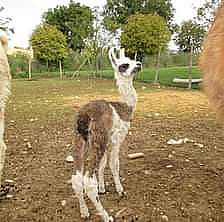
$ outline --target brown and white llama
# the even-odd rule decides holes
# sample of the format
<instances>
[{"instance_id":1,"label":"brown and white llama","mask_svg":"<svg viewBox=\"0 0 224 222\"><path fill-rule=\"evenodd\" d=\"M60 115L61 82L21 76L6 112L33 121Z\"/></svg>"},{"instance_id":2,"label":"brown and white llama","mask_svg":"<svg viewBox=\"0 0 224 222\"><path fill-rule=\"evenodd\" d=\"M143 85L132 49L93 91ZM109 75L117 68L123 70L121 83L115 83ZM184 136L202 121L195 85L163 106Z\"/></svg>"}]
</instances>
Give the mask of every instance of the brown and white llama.
<instances>
[{"instance_id":1,"label":"brown and white llama","mask_svg":"<svg viewBox=\"0 0 224 222\"><path fill-rule=\"evenodd\" d=\"M220 115L224 116L224 1L222 1L218 9L213 23L209 31L203 44L203 49L200 58L200 67L203 73L203 83L207 94L210 100L215 106Z\"/></svg>"},{"instance_id":2,"label":"brown and white llama","mask_svg":"<svg viewBox=\"0 0 224 222\"><path fill-rule=\"evenodd\" d=\"M109 216L108 214L101 204L98 193L105 193L104 172L107 162L107 158L109 150L111 151L109 165L114 179L116 190L121 197L123 193L123 187L120 180L119 171L119 153L121 145L127 135L130 125L130 121L135 110L137 101L137 95L134 87L133 86L133 79L136 73L140 71L142 66L140 62L132 60L125 56L124 48L120 50L120 56L118 59L115 55L113 48L109 50L109 58L113 67L116 81L121 97L121 102L112 102L103 100L93 101L83 107L79 112L75 123L76 145L75 150L76 174L72 176L72 186L79 200L81 217L84 218L88 218L89 216L88 208L84 200L84 195L85 193L95 206L98 213L104 222L113 221L113 217Z\"/></svg>"},{"instance_id":3,"label":"brown and white llama","mask_svg":"<svg viewBox=\"0 0 224 222\"><path fill-rule=\"evenodd\" d=\"M6 36L0 36L0 187L1 185L1 180L4 164L5 158L6 146L4 142L4 122L5 104L10 92L10 79L11 79L8 61L6 53L7 52L8 44L8 40Z\"/></svg>"}]
</instances>

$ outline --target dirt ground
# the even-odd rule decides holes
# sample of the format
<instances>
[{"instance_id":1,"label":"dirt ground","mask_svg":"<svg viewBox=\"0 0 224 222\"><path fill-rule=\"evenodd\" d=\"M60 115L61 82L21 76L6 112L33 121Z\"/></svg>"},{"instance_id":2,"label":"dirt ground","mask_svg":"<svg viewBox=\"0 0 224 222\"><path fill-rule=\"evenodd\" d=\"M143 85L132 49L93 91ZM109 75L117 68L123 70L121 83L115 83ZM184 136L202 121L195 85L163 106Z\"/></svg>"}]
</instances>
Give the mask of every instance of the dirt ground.
<instances>
[{"instance_id":1,"label":"dirt ground","mask_svg":"<svg viewBox=\"0 0 224 222\"><path fill-rule=\"evenodd\" d=\"M106 194L100 196L104 206L112 216L117 216L115 221L138 222L193 222L224 221L224 135L222 121L217 119L215 113L211 108L206 97L202 91L190 91L182 89L156 88L146 84L137 82L136 86L139 97L137 108L128 137L122 147L120 159L121 165L121 178L127 195L120 199L116 193L110 170L106 169ZM0 222L81 222L78 202L68 181L74 171L72 163L66 162L66 157L72 153L73 122L75 114L80 106L94 99L103 99L118 100L118 95L113 81L105 80L52 80L24 81L18 80L13 82L13 93L7 106L6 127L6 142L8 147L3 177L3 184L0 196ZM86 221L97 222L101 221L91 203L88 201L91 217ZM141 152L145 154L144 158L129 160L127 154ZM167 144L170 139L178 140L188 138L188 142L177 145Z\"/></svg>"}]
</instances>

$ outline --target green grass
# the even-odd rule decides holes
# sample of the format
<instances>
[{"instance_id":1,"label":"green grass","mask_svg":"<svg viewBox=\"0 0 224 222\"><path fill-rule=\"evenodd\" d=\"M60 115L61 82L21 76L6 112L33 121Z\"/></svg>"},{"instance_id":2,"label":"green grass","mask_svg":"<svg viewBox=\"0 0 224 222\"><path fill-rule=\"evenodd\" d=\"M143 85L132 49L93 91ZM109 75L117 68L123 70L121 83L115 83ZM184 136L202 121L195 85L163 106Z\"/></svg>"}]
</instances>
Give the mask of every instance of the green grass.
<instances>
[{"instance_id":1,"label":"green grass","mask_svg":"<svg viewBox=\"0 0 224 222\"><path fill-rule=\"evenodd\" d=\"M187 84L183 83L174 83L171 81L175 78L181 78L185 79L188 78L188 67L184 66L186 67L175 67L161 68L159 71L159 82L161 85L177 87L187 87ZM137 80L149 83L153 83L154 81L155 74L156 70L155 68L143 68L143 71L136 76ZM33 76L34 79L45 78L58 78L60 74L56 72L52 72L48 74L44 73L34 73ZM97 77L101 77L107 79L112 79L114 78L113 74L113 70L103 70L98 73ZM75 77L78 78L83 79L96 77L94 73L94 71L80 71L78 76ZM192 69L192 75L193 79L201 78L200 69L196 66L195 65ZM65 76L66 78L70 78L73 76L74 72L65 72ZM199 88L198 84L194 85L193 84L193 88Z\"/></svg>"}]
</instances>

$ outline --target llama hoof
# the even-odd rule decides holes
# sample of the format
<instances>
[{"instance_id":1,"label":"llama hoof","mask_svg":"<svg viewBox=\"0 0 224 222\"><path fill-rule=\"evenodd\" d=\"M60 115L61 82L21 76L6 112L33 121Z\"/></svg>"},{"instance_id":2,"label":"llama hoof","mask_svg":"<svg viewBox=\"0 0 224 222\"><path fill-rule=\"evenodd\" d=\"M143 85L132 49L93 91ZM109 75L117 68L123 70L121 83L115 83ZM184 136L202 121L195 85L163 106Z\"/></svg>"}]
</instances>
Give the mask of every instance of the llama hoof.
<instances>
[{"instance_id":1,"label":"llama hoof","mask_svg":"<svg viewBox=\"0 0 224 222\"><path fill-rule=\"evenodd\" d=\"M105 194L106 192L105 188L99 188L99 189L98 193L101 194Z\"/></svg>"},{"instance_id":2,"label":"llama hoof","mask_svg":"<svg viewBox=\"0 0 224 222\"><path fill-rule=\"evenodd\" d=\"M114 222L114 220L112 216L110 216L108 222Z\"/></svg>"},{"instance_id":3,"label":"llama hoof","mask_svg":"<svg viewBox=\"0 0 224 222\"><path fill-rule=\"evenodd\" d=\"M80 209L81 218L85 219L89 218L90 215L88 211L88 208L84 208L86 207Z\"/></svg>"},{"instance_id":4,"label":"llama hoof","mask_svg":"<svg viewBox=\"0 0 224 222\"><path fill-rule=\"evenodd\" d=\"M118 193L119 197L119 199L125 198L127 196L127 192L123 192L125 191Z\"/></svg>"},{"instance_id":5,"label":"llama hoof","mask_svg":"<svg viewBox=\"0 0 224 222\"><path fill-rule=\"evenodd\" d=\"M86 213L82 214L81 213L81 218L84 219L88 219L90 216L89 212Z\"/></svg>"}]
</instances>

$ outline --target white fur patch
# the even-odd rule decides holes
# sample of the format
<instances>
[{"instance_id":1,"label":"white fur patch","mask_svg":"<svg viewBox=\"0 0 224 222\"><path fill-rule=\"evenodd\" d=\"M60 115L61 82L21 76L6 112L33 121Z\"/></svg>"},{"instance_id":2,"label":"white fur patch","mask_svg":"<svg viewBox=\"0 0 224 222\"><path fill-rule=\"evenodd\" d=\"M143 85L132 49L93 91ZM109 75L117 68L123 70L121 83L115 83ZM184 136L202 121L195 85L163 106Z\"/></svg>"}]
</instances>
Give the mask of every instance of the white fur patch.
<instances>
[{"instance_id":1,"label":"white fur patch","mask_svg":"<svg viewBox=\"0 0 224 222\"><path fill-rule=\"evenodd\" d=\"M123 187L120 180L119 171L119 155L120 147L126 136L128 132L129 126L130 128L130 122L123 121L119 116L114 107L111 104L111 107L113 111L113 123L111 141L112 149L111 151L110 166L114 179L116 189L119 195L122 195L123 191Z\"/></svg>"},{"instance_id":2,"label":"white fur patch","mask_svg":"<svg viewBox=\"0 0 224 222\"><path fill-rule=\"evenodd\" d=\"M72 188L73 188L79 201L80 207L80 213L82 218L88 218L89 216L88 208L85 202L84 197L84 187L83 174L82 176L81 172L77 171L76 174L77 175L72 175L72 179L71 180L72 184Z\"/></svg>"},{"instance_id":3,"label":"white fur patch","mask_svg":"<svg viewBox=\"0 0 224 222\"><path fill-rule=\"evenodd\" d=\"M105 189L104 176L104 170L106 166L107 162L107 152L105 152L103 158L102 158L100 163L98 172L99 184L99 192L101 193L105 193Z\"/></svg>"},{"instance_id":4,"label":"white fur patch","mask_svg":"<svg viewBox=\"0 0 224 222\"><path fill-rule=\"evenodd\" d=\"M130 127L130 122L123 121L119 116L119 115L116 110L111 104L110 106L113 112L113 124L111 132L112 136L111 137L111 143L114 144L118 144L120 145L124 140L127 134Z\"/></svg>"}]
</instances>

